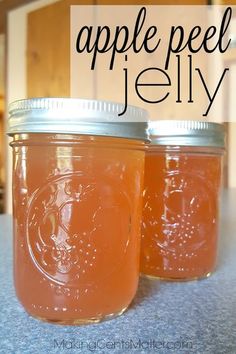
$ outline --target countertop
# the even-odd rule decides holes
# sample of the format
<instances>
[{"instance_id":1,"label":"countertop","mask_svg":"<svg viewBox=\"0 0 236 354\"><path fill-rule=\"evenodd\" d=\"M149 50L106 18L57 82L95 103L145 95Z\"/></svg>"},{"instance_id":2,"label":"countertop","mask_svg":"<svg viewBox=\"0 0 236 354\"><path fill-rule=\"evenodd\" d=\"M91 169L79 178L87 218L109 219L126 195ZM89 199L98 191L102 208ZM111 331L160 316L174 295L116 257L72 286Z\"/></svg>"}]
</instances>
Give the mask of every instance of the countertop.
<instances>
[{"instance_id":1,"label":"countertop","mask_svg":"<svg viewBox=\"0 0 236 354\"><path fill-rule=\"evenodd\" d=\"M137 294L131 306L125 314L113 320L94 325L80 326L63 326L44 323L28 316L15 297L12 276L12 220L10 216L4 215L0 216L0 353L6 354L39 353L106 353L178 353L196 353L213 354L236 353L236 213L236 190L230 190L223 195L221 222L220 251L217 271L210 277L202 280L181 283L175 282L163 282L141 279Z\"/></svg>"}]
</instances>

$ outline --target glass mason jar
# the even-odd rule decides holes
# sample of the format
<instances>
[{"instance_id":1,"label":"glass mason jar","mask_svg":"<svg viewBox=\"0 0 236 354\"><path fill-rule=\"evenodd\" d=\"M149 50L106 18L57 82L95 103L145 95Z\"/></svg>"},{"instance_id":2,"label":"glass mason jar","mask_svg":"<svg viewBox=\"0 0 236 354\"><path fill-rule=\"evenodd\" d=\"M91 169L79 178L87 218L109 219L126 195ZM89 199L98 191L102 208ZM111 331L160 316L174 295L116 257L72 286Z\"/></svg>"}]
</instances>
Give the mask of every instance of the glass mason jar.
<instances>
[{"instance_id":1,"label":"glass mason jar","mask_svg":"<svg viewBox=\"0 0 236 354\"><path fill-rule=\"evenodd\" d=\"M130 106L125 117L134 121L120 122L116 114L123 110L123 105L109 102L71 99L52 99L35 99L19 101L10 105L10 113L8 134L14 138L11 144L13 151L13 207L14 229L14 275L15 287L18 298L28 313L42 320L68 324L80 324L101 321L123 313L134 297L138 285L139 270L141 207L144 167L144 142L147 138L145 118L146 111Z\"/></svg>"},{"instance_id":2,"label":"glass mason jar","mask_svg":"<svg viewBox=\"0 0 236 354\"><path fill-rule=\"evenodd\" d=\"M219 217L219 203L222 169L222 159L224 148L224 126L220 124L194 121L155 121L150 123L149 128L151 143L146 149L145 173L141 252L141 273L148 276L173 280L190 280L209 276L214 269L216 264Z\"/></svg>"}]
</instances>

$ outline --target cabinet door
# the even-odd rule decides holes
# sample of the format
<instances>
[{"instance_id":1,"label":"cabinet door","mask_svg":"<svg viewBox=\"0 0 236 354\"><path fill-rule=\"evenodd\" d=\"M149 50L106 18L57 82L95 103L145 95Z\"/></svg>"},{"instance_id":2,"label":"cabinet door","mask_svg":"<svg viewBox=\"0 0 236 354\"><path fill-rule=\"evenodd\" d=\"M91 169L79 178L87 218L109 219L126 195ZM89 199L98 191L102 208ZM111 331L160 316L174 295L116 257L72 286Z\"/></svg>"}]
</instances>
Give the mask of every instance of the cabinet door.
<instances>
[{"instance_id":1,"label":"cabinet door","mask_svg":"<svg viewBox=\"0 0 236 354\"><path fill-rule=\"evenodd\" d=\"M27 61L27 92L29 97L55 96L62 97L70 95L70 5L90 5L94 4L99 5L140 5L145 2L141 0L96 0L63 0L37 10L32 12L28 16ZM98 89L95 93L94 87L99 79L104 73L100 72L97 77L93 77L87 78L82 75L78 85L81 85L80 97L93 97L97 94L97 98L99 98ZM171 0L167 1L161 0L147 0L144 5L191 4L206 4L206 1L200 0L189 1L185 0ZM107 94L107 99L111 98L110 96L114 94L109 81L104 78L102 87L96 87ZM112 100L122 100L116 94ZM79 71L86 73L83 69L83 62ZM84 64L87 69L87 63Z\"/></svg>"},{"instance_id":2,"label":"cabinet door","mask_svg":"<svg viewBox=\"0 0 236 354\"><path fill-rule=\"evenodd\" d=\"M60 1L32 12L28 16L27 60L27 91L28 97L66 97L70 96L70 5L85 5L93 4L93 0L80 1L78 0L67 0ZM92 93L92 83L83 80L83 89L84 97L89 97Z\"/></svg>"}]
</instances>

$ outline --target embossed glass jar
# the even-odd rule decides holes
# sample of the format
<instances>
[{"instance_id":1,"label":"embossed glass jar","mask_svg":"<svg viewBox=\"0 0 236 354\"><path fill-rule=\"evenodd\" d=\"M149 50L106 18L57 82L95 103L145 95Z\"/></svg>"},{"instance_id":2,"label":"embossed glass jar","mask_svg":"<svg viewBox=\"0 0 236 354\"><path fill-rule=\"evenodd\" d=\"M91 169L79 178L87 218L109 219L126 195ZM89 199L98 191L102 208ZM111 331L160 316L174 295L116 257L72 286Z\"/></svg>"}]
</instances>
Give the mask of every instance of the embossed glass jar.
<instances>
[{"instance_id":1,"label":"embossed glass jar","mask_svg":"<svg viewBox=\"0 0 236 354\"><path fill-rule=\"evenodd\" d=\"M222 157L224 149L224 126L220 124L194 121L154 121L149 123L149 130L151 142L146 151L143 214L141 250L141 273L145 275L172 280L189 280L208 276L214 269L216 264L218 231L219 219L218 215L222 168Z\"/></svg>"},{"instance_id":2,"label":"embossed glass jar","mask_svg":"<svg viewBox=\"0 0 236 354\"><path fill-rule=\"evenodd\" d=\"M13 139L11 145L13 149L13 207L14 229L14 276L17 296L29 314L47 321L69 324L80 324L100 321L123 313L134 297L138 285L139 268L141 209L141 193L143 186L144 162L144 142L147 138L146 111L130 106L122 119L116 115L124 109L122 104L99 101L51 98L18 101L10 105L9 134Z\"/></svg>"}]
</instances>

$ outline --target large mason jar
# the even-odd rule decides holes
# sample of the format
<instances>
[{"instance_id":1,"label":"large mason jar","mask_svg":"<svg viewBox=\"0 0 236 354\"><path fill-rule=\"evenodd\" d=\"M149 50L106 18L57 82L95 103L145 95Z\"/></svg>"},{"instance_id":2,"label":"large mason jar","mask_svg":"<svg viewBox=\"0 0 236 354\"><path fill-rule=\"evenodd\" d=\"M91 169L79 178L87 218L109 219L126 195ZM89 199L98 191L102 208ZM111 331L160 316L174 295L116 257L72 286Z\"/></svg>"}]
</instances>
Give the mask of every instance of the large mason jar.
<instances>
[{"instance_id":1,"label":"large mason jar","mask_svg":"<svg viewBox=\"0 0 236 354\"><path fill-rule=\"evenodd\" d=\"M134 297L138 285L139 269L141 206L144 168L144 142L147 138L146 127L146 111L132 106L128 107L125 119L118 118L118 112L123 111L123 105L110 102L88 100L45 98L18 101L10 105L8 134L13 138L11 145L13 149L13 208L14 230L14 269L15 287L18 298L28 313L43 320L68 324L78 324L102 321L123 313Z\"/></svg>"}]
</instances>

